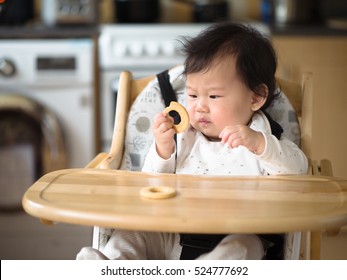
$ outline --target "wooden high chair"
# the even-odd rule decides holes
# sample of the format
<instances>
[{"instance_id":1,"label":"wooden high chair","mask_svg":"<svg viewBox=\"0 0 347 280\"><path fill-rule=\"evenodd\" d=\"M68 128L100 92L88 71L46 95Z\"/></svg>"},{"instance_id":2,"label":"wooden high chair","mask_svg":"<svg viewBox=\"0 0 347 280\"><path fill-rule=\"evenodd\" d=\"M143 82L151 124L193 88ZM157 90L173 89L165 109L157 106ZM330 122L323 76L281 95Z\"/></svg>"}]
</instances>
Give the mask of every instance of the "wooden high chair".
<instances>
[{"instance_id":1,"label":"wooden high chair","mask_svg":"<svg viewBox=\"0 0 347 280\"><path fill-rule=\"evenodd\" d=\"M112 169L126 169L130 168L126 164L127 159L125 155L128 130L128 118L131 113L132 106L148 88L154 88L158 91L155 76L134 80L131 72L125 71L120 74L113 138L110 151L101 153L85 167L89 168ZM288 98L294 109L299 120L298 124L299 128L291 128L297 135L302 149L309 158L309 167L308 174L332 176L332 168L329 160L316 161L311 159L311 152L310 145L311 141L312 117L312 100L313 96L312 81L312 74L308 73L303 76L302 84L288 81L278 78L278 85ZM320 246L321 232L310 232L308 233L287 233L285 259L320 259ZM103 228L95 227L94 232L93 248L102 249L106 243L110 235L112 230ZM181 88L182 91L185 83L181 81ZM291 113L287 110L286 114ZM278 121L274 116L271 117ZM179 74L176 79L179 79Z\"/></svg>"}]
</instances>

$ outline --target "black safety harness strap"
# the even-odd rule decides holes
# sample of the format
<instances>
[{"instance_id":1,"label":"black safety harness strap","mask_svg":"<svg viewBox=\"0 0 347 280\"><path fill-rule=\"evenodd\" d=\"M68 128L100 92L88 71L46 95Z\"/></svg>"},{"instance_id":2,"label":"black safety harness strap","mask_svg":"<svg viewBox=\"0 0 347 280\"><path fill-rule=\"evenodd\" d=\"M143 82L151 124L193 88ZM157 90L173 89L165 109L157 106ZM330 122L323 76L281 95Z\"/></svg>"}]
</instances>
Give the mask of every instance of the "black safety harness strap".
<instances>
[{"instance_id":1,"label":"black safety harness strap","mask_svg":"<svg viewBox=\"0 0 347 280\"><path fill-rule=\"evenodd\" d=\"M169 70L166 70L156 75L159 83L160 91L161 89L161 94L163 98L166 107L168 107L169 106L171 101L177 101L176 93L175 92L170 81L170 77L168 71Z\"/></svg>"}]
</instances>

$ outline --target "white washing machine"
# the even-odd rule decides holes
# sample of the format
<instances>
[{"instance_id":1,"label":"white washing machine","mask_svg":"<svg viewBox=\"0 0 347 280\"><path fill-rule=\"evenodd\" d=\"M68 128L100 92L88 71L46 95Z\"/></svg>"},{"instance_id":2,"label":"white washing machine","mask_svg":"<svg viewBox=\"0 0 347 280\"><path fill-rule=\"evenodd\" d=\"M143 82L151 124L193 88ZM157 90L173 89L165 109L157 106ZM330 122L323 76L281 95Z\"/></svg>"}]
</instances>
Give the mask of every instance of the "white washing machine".
<instances>
[{"instance_id":1,"label":"white washing machine","mask_svg":"<svg viewBox=\"0 0 347 280\"><path fill-rule=\"evenodd\" d=\"M88 39L6 40L0 40L0 226L0 259L73 259L80 248L91 244L92 228L61 224L51 227L41 225L38 219L28 216L21 208L21 198L25 190L39 177L46 173L57 169L83 167L95 156L95 134L94 89L94 40Z\"/></svg>"}]
</instances>

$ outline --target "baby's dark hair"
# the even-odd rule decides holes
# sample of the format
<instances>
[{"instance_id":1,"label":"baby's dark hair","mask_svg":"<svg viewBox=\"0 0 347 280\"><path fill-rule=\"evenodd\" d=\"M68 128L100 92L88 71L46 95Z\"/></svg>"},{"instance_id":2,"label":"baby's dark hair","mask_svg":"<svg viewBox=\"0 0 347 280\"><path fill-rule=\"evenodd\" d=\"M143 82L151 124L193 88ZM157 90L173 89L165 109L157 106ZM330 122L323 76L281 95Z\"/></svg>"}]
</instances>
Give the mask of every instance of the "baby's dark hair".
<instances>
[{"instance_id":1,"label":"baby's dark hair","mask_svg":"<svg viewBox=\"0 0 347 280\"><path fill-rule=\"evenodd\" d=\"M245 84L254 92L258 95L265 96L261 89L261 85L264 84L268 87L268 96L266 101L261 110L265 109L273 100L278 94L276 91L276 81L275 76L277 65L277 57L270 41L258 31L252 27L241 24L226 22L214 23L196 37L192 38L188 37L183 37L182 44L182 50L186 57L184 73L185 75L209 70L216 58L222 60L232 56L236 56L236 70Z\"/></svg>"}]
</instances>

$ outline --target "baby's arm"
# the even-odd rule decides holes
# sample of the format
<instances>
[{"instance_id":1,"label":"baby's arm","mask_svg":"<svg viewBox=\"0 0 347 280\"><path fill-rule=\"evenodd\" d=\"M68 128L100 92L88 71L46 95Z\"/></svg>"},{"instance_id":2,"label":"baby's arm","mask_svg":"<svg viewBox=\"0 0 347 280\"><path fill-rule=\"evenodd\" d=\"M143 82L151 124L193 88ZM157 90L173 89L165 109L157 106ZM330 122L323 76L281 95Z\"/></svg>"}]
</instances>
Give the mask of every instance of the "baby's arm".
<instances>
[{"instance_id":1,"label":"baby's arm","mask_svg":"<svg viewBox=\"0 0 347 280\"><path fill-rule=\"evenodd\" d=\"M231 148L235 148L241 145L245 147L259 158L262 166L266 172L272 175L281 174L306 174L308 165L307 158L300 148L294 143L284 137L279 140L273 135L253 130L247 126L241 125L234 126L229 126L224 129L220 135L222 143L227 143Z\"/></svg>"},{"instance_id":2,"label":"baby's arm","mask_svg":"<svg viewBox=\"0 0 347 280\"><path fill-rule=\"evenodd\" d=\"M148 172L165 173L174 173L175 169L175 160L176 144L174 138L175 130L173 127L173 120L168 116L164 113L160 113L155 116L153 126L153 131L155 140L149 150L147 155L143 166L142 171Z\"/></svg>"},{"instance_id":3,"label":"baby's arm","mask_svg":"<svg viewBox=\"0 0 347 280\"><path fill-rule=\"evenodd\" d=\"M173 173L175 172L176 162L175 151L169 159L164 159L158 155L155 142L153 143L150 148L146 156L142 170L144 172L165 173Z\"/></svg>"},{"instance_id":4,"label":"baby's arm","mask_svg":"<svg viewBox=\"0 0 347 280\"><path fill-rule=\"evenodd\" d=\"M161 112L155 116L153 126L153 132L155 140L156 145L156 149L159 156L164 159L169 159L175 150L175 143L174 138L175 130L173 127L173 120L168 114Z\"/></svg>"},{"instance_id":5,"label":"baby's arm","mask_svg":"<svg viewBox=\"0 0 347 280\"><path fill-rule=\"evenodd\" d=\"M306 156L298 146L287 138L283 137L279 140L274 136L268 134L264 134L266 141L265 149L263 154L259 156L262 166L267 173L271 175L286 174L306 174L308 166L308 161Z\"/></svg>"}]
</instances>

